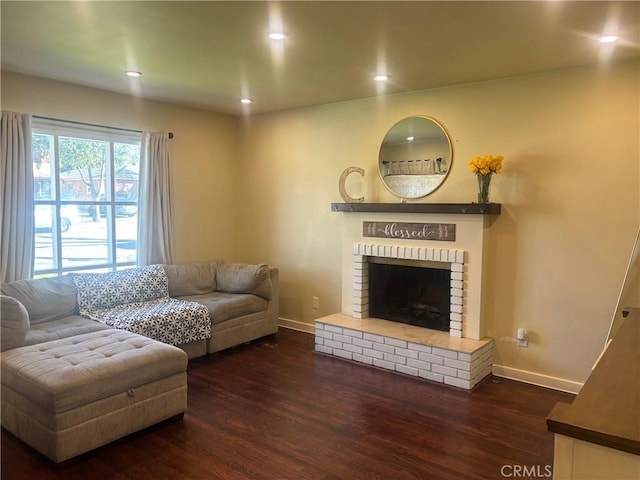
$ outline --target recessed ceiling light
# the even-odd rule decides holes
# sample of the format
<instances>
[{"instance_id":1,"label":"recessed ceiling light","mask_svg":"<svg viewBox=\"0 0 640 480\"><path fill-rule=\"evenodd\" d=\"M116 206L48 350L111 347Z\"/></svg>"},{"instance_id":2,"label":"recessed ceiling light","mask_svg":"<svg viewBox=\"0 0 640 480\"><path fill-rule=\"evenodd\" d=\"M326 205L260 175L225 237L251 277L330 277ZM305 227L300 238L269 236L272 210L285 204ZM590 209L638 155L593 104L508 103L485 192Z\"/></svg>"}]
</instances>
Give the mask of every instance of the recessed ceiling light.
<instances>
[{"instance_id":1,"label":"recessed ceiling light","mask_svg":"<svg viewBox=\"0 0 640 480\"><path fill-rule=\"evenodd\" d=\"M374 77L375 82L376 81L381 81L379 82L386 81L389 79L389 76L385 74L379 74Z\"/></svg>"},{"instance_id":2,"label":"recessed ceiling light","mask_svg":"<svg viewBox=\"0 0 640 480\"><path fill-rule=\"evenodd\" d=\"M286 34L285 34L281 32L270 32L269 34L269 38L273 40L282 40L286 38Z\"/></svg>"},{"instance_id":3,"label":"recessed ceiling light","mask_svg":"<svg viewBox=\"0 0 640 480\"><path fill-rule=\"evenodd\" d=\"M125 73L127 76L132 77L138 77L142 76L142 73L138 71L131 70L127 70Z\"/></svg>"},{"instance_id":4,"label":"recessed ceiling light","mask_svg":"<svg viewBox=\"0 0 640 480\"><path fill-rule=\"evenodd\" d=\"M612 43L617 41L618 39L618 37L614 35L606 35L601 37L600 37L599 41L602 43Z\"/></svg>"},{"instance_id":5,"label":"recessed ceiling light","mask_svg":"<svg viewBox=\"0 0 640 480\"><path fill-rule=\"evenodd\" d=\"M252 102L253 101L249 98L241 98L240 101L242 104L251 104Z\"/></svg>"},{"instance_id":6,"label":"recessed ceiling light","mask_svg":"<svg viewBox=\"0 0 640 480\"><path fill-rule=\"evenodd\" d=\"M411 142L415 140L415 137L413 136L409 136L405 139L410 142Z\"/></svg>"}]
</instances>

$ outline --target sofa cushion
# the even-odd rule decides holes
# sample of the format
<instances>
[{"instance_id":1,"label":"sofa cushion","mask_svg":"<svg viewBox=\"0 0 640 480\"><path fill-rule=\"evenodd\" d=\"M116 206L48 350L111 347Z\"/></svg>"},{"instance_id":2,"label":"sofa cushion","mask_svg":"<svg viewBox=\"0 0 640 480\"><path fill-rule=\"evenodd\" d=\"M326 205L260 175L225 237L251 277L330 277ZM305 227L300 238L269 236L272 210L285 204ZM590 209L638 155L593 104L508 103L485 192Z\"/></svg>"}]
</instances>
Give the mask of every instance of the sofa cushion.
<instances>
[{"instance_id":1,"label":"sofa cushion","mask_svg":"<svg viewBox=\"0 0 640 480\"><path fill-rule=\"evenodd\" d=\"M222 292L231 293L250 294L257 295L267 300L271 300L272 290L272 286L270 276L270 269L268 265L264 264L250 265L252 264L230 263L222 262L218 264L216 274L217 290Z\"/></svg>"},{"instance_id":2,"label":"sofa cushion","mask_svg":"<svg viewBox=\"0 0 640 480\"><path fill-rule=\"evenodd\" d=\"M67 275L60 277L44 278L32 280L20 280L3 284L1 289L3 294L14 298L24 305L29 315L30 324L34 324L62 318L78 313L75 287L71 275Z\"/></svg>"},{"instance_id":3,"label":"sofa cushion","mask_svg":"<svg viewBox=\"0 0 640 480\"><path fill-rule=\"evenodd\" d=\"M80 314L93 319L92 312L129 303L144 302L168 297L168 281L164 268L160 265L148 265L148 266L107 273L85 273L73 274L73 280L76 285Z\"/></svg>"},{"instance_id":4,"label":"sofa cushion","mask_svg":"<svg viewBox=\"0 0 640 480\"><path fill-rule=\"evenodd\" d=\"M193 295L210 293L216 290L216 267L218 262L213 261L211 262L195 263L174 265L163 265L165 271L168 279L169 296L174 297L186 295Z\"/></svg>"},{"instance_id":5,"label":"sofa cushion","mask_svg":"<svg viewBox=\"0 0 640 480\"><path fill-rule=\"evenodd\" d=\"M110 329L107 325L86 318L79 315L73 315L63 318L32 325L27 333L24 341L24 345L32 345L79 335L96 331Z\"/></svg>"},{"instance_id":6,"label":"sofa cushion","mask_svg":"<svg viewBox=\"0 0 640 480\"><path fill-rule=\"evenodd\" d=\"M218 292L214 292L210 294L198 295L193 295L180 297L181 300L187 300L199 303L207 307L212 326L230 319L235 318L254 313L267 311L268 303L264 298L250 294L234 294Z\"/></svg>"},{"instance_id":7,"label":"sofa cushion","mask_svg":"<svg viewBox=\"0 0 640 480\"><path fill-rule=\"evenodd\" d=\"M29 321L28 313L24 305L14 298L4 295L0 295L0 310L1 328L0 332L1 350L3 351L24 345L25 338L30 326Z\"/></svg>"}]
</instances>

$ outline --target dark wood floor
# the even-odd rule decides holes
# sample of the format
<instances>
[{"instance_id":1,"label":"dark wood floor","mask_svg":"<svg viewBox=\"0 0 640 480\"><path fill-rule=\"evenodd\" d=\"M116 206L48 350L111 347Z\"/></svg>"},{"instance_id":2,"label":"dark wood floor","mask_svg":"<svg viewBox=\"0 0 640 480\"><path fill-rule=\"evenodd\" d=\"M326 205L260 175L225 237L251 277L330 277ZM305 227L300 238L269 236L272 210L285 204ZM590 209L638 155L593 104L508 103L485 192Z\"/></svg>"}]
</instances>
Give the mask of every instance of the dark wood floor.
<instances>
[{"instance_id":1,"label":"dark wood floor","mask_svg":"<svg viewBox=\"0 0 640 480\"><path fill-rule=\"evenodd\" d=\"M536 466L543 476L553 461L553 435L546 431L545 417L557 401L570 401L573 396L504 379L488 379L471 393L313 353L313 335L282 329L277 335L225 352L189 362L189 408L183 419L165 422L84 455L58 467L2 429L1 458L2 479L263 479L267 480L286 479L499 479L513 473L513 465Z\"/></svg>"}]
</instances>

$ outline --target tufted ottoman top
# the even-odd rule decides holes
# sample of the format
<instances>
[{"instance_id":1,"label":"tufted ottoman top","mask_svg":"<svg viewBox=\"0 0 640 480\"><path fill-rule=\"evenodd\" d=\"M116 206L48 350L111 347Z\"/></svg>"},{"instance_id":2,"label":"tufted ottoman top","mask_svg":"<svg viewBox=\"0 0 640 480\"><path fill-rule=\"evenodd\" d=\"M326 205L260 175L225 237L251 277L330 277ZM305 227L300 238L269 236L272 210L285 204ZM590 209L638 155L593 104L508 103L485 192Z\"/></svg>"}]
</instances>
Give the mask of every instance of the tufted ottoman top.
<instances>
[{"instance_id":1,"label":"tufted ottoman top","mask_svg":"<svg viewBox=\"0 0 640 480\"><path fill-rule=\"evenodd\" d=\"M185 373L187 365L187 354L180 349L137 334L121 330L109 329L5 351L1 355L1 381L3 388L8 387L28 398L44 410L56 414L114 395L175 374Z\"/></svg>"}]
</instances>

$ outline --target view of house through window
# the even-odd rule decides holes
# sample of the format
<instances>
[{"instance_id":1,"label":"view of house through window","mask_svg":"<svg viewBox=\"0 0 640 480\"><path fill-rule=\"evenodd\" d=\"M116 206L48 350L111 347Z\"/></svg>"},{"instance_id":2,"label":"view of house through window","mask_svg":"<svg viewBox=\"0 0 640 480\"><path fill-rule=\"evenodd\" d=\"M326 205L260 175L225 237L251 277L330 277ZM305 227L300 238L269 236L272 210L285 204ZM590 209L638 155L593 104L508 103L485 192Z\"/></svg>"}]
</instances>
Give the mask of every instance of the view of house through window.
<instances>
[{"instance_id":1,"label":"view of house through window","mask_svg":"<svg viewBox=\"0 0 640 480\"><path fill-rule=\"evenodd\" d=\"M140 154L140 134L128 131L33 119L32 152L34 183L34 277L47 276L80 271L103 272L135 265L137 260L137 237L138 189Z\"/></svg>"}]
</instances>

